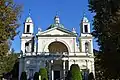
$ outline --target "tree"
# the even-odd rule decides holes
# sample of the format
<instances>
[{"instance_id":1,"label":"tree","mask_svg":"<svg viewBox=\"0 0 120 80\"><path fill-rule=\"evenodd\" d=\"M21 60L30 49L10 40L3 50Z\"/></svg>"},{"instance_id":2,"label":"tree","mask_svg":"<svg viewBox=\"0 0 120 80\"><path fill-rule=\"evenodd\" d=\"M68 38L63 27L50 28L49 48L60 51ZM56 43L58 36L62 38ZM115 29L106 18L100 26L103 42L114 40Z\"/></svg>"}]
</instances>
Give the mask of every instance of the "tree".
<instances>
[{"instance_id":1,"label":"tree","mask_svg":"<svg viewBox=\"0 0 120 80\"><path fill-rule=\"evenodd\" d=\"M71 80L82 80L82 78L79 66L77 65L79 64L72 64L70 68L71 78Z\"/></svg>"},{"instance_id":2,"label":"tree","mask_svg":"<svg viewBox=\"0 0 120 80\"><path fill-rule=\"evenodd\" d=\"M9 63L10 62L8 61L12 59L11 57L7 57L9 56L8 53L10 49L11 41L12 40L13 40L15 36L16 36L18 32L16 30L19 26L18 20L19 20L21 12L22 6L17 4L15 4L13 0L0 0L0 76L4 73L9 71L12 70L10 66L13 66ZM6 59L10 59L8 60ZM9 65L6 65L7 64Z\"/></svg>"},{"instance_id":3,"label":"tree","mask_svg":"<svg viewBox=\"0 0 120 80\"><path fill-rule=\"evenodd\" d=\"M93 72L89 73L88 80L95 80L94 77L93 73L91 73Z\"/></svg>"},{"instance_id":4,"label":"tree","mask_svg":"<svg viewBox=\"0 0 120 80\"><path fill-rule=\"evenodd\" d=\"M46 68L40 68L40 72L41 80L48 80L48 76Z\"/></svg>"},{"instance_id":5,"label":"tree","mask_svg":"<svg viewBox=\"0 0 120 80\"><path fill-rule=\"evenodd\" d=\"M16 30L18 27L19 26L18 22L19 16L20 18L21 6L19 5L14 3L13 0L1 0L0 3L0 55L2 55L7 54L7 53L9 49L9 44L10 40L13 40L17 33Z\"/></svg>"},{"instance_id":6,"label":"tree","mask_svg":"<svg viewBox=\"0 0 120 80\"><path fill-rule=\"evenodd\" d=\"M16 73L15 75L17 75L17 73L18 72L14 70L18 67L15 68L15 64L18 62L18 58L17 54L9 54L6 56L4 56L0 58L1 63L0 64L0 73L2 76L3 73L7 73L5 74L10 73L12 76L12 73L14 77L14 73ZM13 72L13 71L14 71L15 72ZM16 76L16 77L17 77L17 76Z\"/></svg>"},{"instance_id":7,"label":"tree","mask_svg":"<svg viewBox=\"0 0 120 80\"><path fill-rule=\"evenodd\" d=\"M26 72L22 72L21 75L20 80L27 80L27 77Z\"/></svg>"},{"instance_id":8,"label":"tree","mask_svg":"<svg viewBox=\"0 0 120 80\"><path fill-rule=\"evenodd\" d=\"M120 29L120 0L89 0L89 10L94 13L95 13L93 25L94 25L94 31L92 32L93 36L97 39L98 44L100 47L99 55L97 56L99 67L98 67L100 71L100 73L102 76L102 80L105 79L103 80L114 79L120 79L120 63L119 65L120 59Z\"/></svg>"},{"instance_id":9,"label":"tree","mask_svg":"<svg viewBox=\"0 0 120 80\"><path fill-rule=\"evenodd\" d=\"M39 80L39 73L37 72L35 72L33 80Z\"/></svg>"},{"instance_id":10,"label":"tree","mask_svg":"<svg viewBox=\"0 0 120 80\"><path fill-rule=\"evenodd\" d=\"M12 76L12 80L18 80L19 76L19 64L18 57L15 61L13 68L11 71Z\"/></svg>"},{"instance_id":11,"label":"tree","mask_svg":"<svg viewBox=\"0 0 120 80\"><path fill-rule=\"evenodd\" d=\"M96 80L103 80L104 79L103 76L103 72L102 74L103 68L100 68L100 55L99 51L94 49L93 51L95 52L93 52L95 57L95 63L94 61L95 67L95 72Z\"/></svg>"},{"instance_id":12,"label":"tree","mask_svg":"<svg viewBox=\"0 0 120 80\"><path fill-rule=\"evenodd\" d=\"M70 71L69 69L67 76L65 80L71 80L71 76L72 76Z\"/></svg>"}]
</instances>

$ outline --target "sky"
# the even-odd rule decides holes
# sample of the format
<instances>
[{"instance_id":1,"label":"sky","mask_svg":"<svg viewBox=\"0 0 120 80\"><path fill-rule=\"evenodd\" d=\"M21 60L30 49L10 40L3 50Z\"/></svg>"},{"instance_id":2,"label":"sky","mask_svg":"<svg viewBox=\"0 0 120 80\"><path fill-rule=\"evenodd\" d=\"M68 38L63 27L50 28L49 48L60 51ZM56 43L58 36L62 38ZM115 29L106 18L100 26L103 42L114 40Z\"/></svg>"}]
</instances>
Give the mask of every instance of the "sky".
<instances>
[{"instance_id":1,"label":"sky","mask_svg":"<svg viewBox=\"0 0 120 80\"><path fill-rule=\"evenodd\" d=\"M21 32L16 36L12 42L12 44L11 48L14 48L15 52L20 52L21 43L20 40L21 35L23 32L24 27L23 23L24 23L26 18L28 17L29 11L30 10L31 17L33 21L34 25L34 33L37 33L39 27L40 29L41 27L42 31L46 30L49 26L49 25L54 23L54 19L53 21L55 15L58 14L59 18L60 16L60 21L64 26L66 28L69 30L72 30L72 28L75 28L77 33L80 34L80 23L84 13L85 13L87 17L91 23L91 32L93 27L92 25L93 19L93 12L92 14L89 10L88 12L88 0L14 0L15 2L15 3L23 5L23 8L21 17L19 21L20 25L20 27L16 30ZM97 43L96 43L94 39L94 49L98 49Z\"/></svg>"}]
</instances>

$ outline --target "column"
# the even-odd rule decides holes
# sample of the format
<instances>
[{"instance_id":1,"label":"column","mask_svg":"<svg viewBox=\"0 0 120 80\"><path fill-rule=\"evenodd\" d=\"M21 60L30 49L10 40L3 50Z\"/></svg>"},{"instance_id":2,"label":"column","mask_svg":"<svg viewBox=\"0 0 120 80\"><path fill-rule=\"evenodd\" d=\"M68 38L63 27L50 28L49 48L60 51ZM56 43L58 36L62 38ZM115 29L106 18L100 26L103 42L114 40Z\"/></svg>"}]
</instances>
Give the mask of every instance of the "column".
<instances>
[{"instance_id":1,"label":"column","mask_svg":"<svg viewBox=\"0 0 120 80\"><path fill-rule=\"evenodd\" d=\"M52 80L54 80L54 76L53 65L53 60L51 60L51 62L52 66L51 64L52 69L51 67L52 76Z\"/></svg>"},{"instance_id":2,"label":"column","mask_svg":"<svg viewBox=\"0 0 120 80\"><path fill-rule=\"evenodd\" d=\"M65 60L63 60L63 74L64 80L65 80Z\"/></svg>"}]
</instances>

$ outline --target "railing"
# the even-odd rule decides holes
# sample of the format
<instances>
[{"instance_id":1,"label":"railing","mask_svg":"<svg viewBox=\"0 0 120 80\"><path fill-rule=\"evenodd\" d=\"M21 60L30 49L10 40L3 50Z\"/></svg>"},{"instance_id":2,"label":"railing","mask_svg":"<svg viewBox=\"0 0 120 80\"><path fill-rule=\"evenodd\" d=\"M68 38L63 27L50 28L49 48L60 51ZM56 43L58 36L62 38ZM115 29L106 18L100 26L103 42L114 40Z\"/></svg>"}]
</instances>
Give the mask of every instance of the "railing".
<instances>
[{"instance_id":1,"label":"railing","mask_svg":"<svg viewBox=\"0 0 120 80\"><path fill-rule=\"evenodd\" d=\"M26 52L28 53L24 53L19 56L37 56L50 57L50 56L57 57L73 57L77 56L75 57L80 56L94 56L92 54L88 53L74 52L69 52L71 53L65 52L59 52L61 53L57 52L55 53L45 52Z\"/></svg>"}]
</instances>

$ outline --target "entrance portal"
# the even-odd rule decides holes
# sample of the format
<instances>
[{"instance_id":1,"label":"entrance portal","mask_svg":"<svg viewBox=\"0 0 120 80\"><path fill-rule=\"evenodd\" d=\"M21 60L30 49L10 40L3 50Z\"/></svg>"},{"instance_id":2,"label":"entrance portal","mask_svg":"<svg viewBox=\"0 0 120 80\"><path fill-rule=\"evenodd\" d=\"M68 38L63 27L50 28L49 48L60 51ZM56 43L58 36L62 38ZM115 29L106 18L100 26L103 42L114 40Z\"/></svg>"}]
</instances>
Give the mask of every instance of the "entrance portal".
<instances>
[{"instance_id":1,"label":"entrance portal","mask_svg":"<svg viewBox=\"0 0 120 80\"><path fill-rule=\"evenodd\" d=\"M54 71L54 80L56 80L60 79L60 71Z\"/></svg>"},{"instance_id":2,"label":"entrance portal","mask_svg":"<svg viewBox=\"0 0 120 80\"><path fill-rule=\"evenodd\" d=\"M60 80L61 77L62 79L65 75L65 71L69 70L68 69L68 62L65 62L63 63L61 55L60 57L58 56L59 57L53 60L51 70L55 71L50 75L52 76L52 80ZM62 54L64 53L64 52L68 54L68 50L67 46L63 43L58 41L54 41L56 42L52 42L48 47L50 55L51 54L57 54L55 55L59 54L57 55Z\"/></svg>"}]
</instances>

